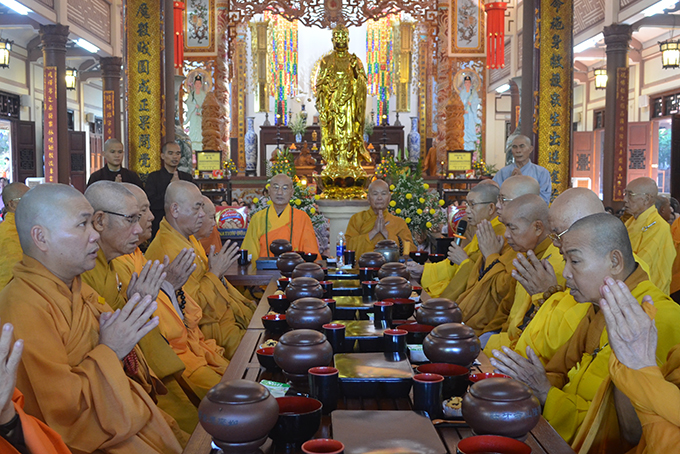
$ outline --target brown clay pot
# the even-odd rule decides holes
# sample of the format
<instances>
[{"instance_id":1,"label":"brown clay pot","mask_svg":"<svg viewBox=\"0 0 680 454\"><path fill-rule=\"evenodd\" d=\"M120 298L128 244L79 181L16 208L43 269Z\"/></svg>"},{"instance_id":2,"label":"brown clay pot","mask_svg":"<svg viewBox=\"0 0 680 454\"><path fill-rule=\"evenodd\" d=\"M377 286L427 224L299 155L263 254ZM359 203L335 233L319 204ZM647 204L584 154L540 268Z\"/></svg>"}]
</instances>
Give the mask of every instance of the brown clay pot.
<instances>
[{"instance_id":1,"label":"brown clay pot","mask_svg":"<svg viewBox=\"0 0 680 454\"><path fill-rule=\"evenodd\" d=\"M384 240L379 241L375 244L374 248L392 248L397 247L398 249L398 244L394 240L386 239Z\"/></svg>"},{"instance_id":2,"label":"brown clay pot","mask_svg":"<svg viewBox=\"0 0 680 454\"><path fill-rule=\"evenodd\" d=\"M291 276L292 278L303 277L308 277L316 279L318 281L323 281L325 276L323 268L319 265L315 263L309 263L305 262L297 265L293 271Z\"/></svg>"},{"instance_id":3,"label":"brown clay pot","mask_svg":"<svg viewBox=\"0 0 680 454\"><path fill-rule=\"evenodd\" d=\"M253 381L238 379L220 383L210 390L202 401L198 409L199 420L204 429L214 438L216 443L227 452L235 452L234 448L240 452L257 452L257 448L265 441L268 433L275 425L278 419L279 407L276 400L265 387Z\"/></svg>"},{"instance_id":4,"label":"brown clay pot","mask_svg":"<svg viewBox=\"0 0 680 454\"><path fill-rule=\"evenodd\" d=\"M278 268L282 275L286 277L290 277L295 268L300 264L304 263L304 259L298 254L294 252L284 252L278 256L276 264Z\"/></svg>"},{"instance_id":5,"label":"brown clay pot","mask_svg":"<svg viewBox=\"0 0 680 454\"><path fill-rule=\"evenodd\" d=\"M400 252L398 244L392 240L381 240L374 246L374 251L382 254L387 262L398 262L400 256Z\"/></svg>"},{"instance_id":6,"label":"brown clay pot","mask_svg":"<svg viewBox=\"0 0 680 454\"><path fill-rule=\"evenodd\" d=\"M291 252L293 249L292 244L288 240L282 239L276 239L272 241L269 247L270 252L277 257L283 253L287 252Z\"/></svg>"},{"instance_id":7,"label":"brown clay pot","mask_svg":"<svg viewBox=\"0 0 680 454\"><path fill-rule=\"evenodd\" d=\"M416 312L415 316L418 323L436 326L448 323L460 323L462 320L462 312L456 303L446 298L432 298L422 304Z\"/></svg>"},{"instance_id":8,"label":"brown clay pot","mask_svg":"<svg viewBox=\"0 0 680 454\"><path fill-rule=\"evenodd\" d=\"M375 291L375 295L377 299L382 300L389 298L408 298L411 294L411 285L407 279L399 276L391 276L389 277L382 278L376 286Z\"/></svg>"},{"instance_id":9,"label":"brown clay pot","mask_svg":"<svg viewBox=\"0 0 680 454\"><path fill-rule=\"evenodd\" d=\"M366 252L359 258L358 262L359 268L379 268L386 263L385 259L383 255L377 252Z\"/></svg>"},{"instance_id":10,"label":"brown clay pot","mask_svg":"<svg viewBox=\"0 0 680 454\"><path fill-rule=\"evenodd\" d=\"M410 279L410 274L407 268L403 263L395 262L388 262L383 265L380 269L378 273L379 280L380 279L391 276L398 276L402 277L406 279Z\"/></svg>"},{"instance_id":11,"label":"brown clay pot","mask_svg":"<svg viewBox=\"0 0 680 454\"><path fill-rule=\"evenodd\" d=\"M470 388L469 393L464 396L462 406L462 413L463 417L477 435L491 434L521 439L537 425L541 415L540 402L526 385L516 380L500 378L489 378L473 384Z\"/></svg>"},{"instance_id":12,"label":"brown clay pot","mask_svg":"<svg viewBox=\"0 0 680 454\"><path fill-rule=\"evenodd\" d=\"M468 326L457 323L450 323L436 326L428 335L423 342L423 352L431 362L438 363L447 363L456 364L467 367L472 364L479 354L481 350L481 344L473 329Z\"/></svg>"},{"instance_id":13,"label":"brown clay pot","mask_svg":"<svg viewBox=\"0 0 680 454\"><path fill-rule=\"evenodd\" d=\"M332 321L332 311L328 304L321 299L307 297L309 298L300 298L293 302L286 312L286 321L289 326L294 329L306 329L321 330L322 326Z\"/></svg>"},{"instance_id":14,"label":"brown clay pot","mask_svg":"<svg viewBox=\"0 0 680 454\"><path fill-rule=\"evenodd\" d=\"M323 298L323 289L316 279L307 277L298 277L291 280L289 284L286 288L286 298L291 302L301 298L309 297L318 298Z\"/></svg>"},{"instance_id":15,"label":"brown clay pot","mask_svg":"<svg viewBox=\"0 0 680 454\"><path fill-rule=\"evenodd\" d=\"M277 365L286 373L296 375L306 375L310 367L320 366L328 366L332 360L333 352L332 348L325 335L315 330L303 329L297 329L284 334L280 338L274 349L274 359Z\"/></svg>"}]
</instances>

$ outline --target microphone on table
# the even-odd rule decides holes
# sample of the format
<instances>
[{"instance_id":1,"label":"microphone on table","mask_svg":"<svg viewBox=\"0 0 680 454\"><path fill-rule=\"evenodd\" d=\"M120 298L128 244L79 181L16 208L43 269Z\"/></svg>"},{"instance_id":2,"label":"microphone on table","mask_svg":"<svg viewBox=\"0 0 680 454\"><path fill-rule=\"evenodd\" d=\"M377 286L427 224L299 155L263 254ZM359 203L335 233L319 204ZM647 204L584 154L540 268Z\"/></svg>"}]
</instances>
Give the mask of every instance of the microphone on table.
<instances>
[{"instance_id":1,"label":"microphone on table","mask_svg":"<svg viewBox=\"0 0 680 454\"><path fill-rule=\"evenodd\" d=\"M462 238L465 234L468 224L469 223L465 220L460 220L457 226L456 233L456 234L460 236L455 238L455 243L460 246L462 239Z\"/></svg>"}]
</instances>

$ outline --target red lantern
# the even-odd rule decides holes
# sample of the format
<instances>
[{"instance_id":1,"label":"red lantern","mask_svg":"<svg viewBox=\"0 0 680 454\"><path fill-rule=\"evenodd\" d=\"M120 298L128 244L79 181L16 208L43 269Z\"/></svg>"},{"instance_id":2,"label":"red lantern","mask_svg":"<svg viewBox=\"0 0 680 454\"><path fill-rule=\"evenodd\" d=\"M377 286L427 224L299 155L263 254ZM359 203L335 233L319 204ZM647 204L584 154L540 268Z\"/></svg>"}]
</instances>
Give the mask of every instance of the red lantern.
<instances>
[{"instance_id":1,"label":"red lantern","mask_svg":"<svg viewBox=\"0 0 680 454\"><path fill-rule=\"evenodd\" d=\"M486 27L487 31L487 69L494 69L503 68L505 64L504 59L505 33L504 35L505 17L505 12L507 9L507 2L492 2L484 4L487 15Z\"/></svg>"},{"instance_id":2,"label":"red lantern","mask_svg":"<svg viewBox=\"0 0 680 454\"><path fill-rule=\"evenodd\" d=\"M174 48L174 64L175 68L183 68L184 52L184 12L185 6L184 2L178 1L173 1L174 13L174 31L175 35Z\"/></svg>"}]
</instances>

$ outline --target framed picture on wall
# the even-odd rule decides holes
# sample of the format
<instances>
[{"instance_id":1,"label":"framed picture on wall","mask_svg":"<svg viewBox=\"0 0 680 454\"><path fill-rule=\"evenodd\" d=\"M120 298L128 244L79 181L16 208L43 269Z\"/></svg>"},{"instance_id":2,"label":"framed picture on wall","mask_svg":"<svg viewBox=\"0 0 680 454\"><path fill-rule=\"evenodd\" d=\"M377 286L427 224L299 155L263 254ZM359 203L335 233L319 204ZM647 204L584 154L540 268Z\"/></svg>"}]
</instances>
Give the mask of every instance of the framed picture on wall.
<instances>
[{"instance_id":1,"label":"framed picture on wall","mask_svg":"<svg viewBox=\"0 0 680 454\"><path fill-rule=\"evenodd\" d=\"M451 173L452 172L460 171L464 172L470 170L472 167L472 151L456 150L448 150L447 153L447 172Z\"/></svg>"},{"instance_id":2,"label":"framed picture on wall","mask_svg":"<svg viewBox=\"0 0 680 454\"><path fill-rule=\"evenodd\" d=\"M205 56L212 55L216 55L215 23L216 19L215 4L215 0L191 0L186 2L185 17L184 25L185 53L190 56L195 55L200 55Z\"/></svg>"}]
</instances>

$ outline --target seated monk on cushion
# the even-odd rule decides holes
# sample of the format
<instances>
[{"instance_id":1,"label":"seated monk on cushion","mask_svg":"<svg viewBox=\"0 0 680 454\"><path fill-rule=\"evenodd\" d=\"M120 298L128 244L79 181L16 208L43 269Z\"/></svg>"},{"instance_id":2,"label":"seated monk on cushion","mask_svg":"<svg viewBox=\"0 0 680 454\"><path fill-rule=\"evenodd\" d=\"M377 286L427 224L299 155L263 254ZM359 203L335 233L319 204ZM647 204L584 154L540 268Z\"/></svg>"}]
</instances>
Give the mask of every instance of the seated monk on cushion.
<instances>
[{"instance_id":1,"label":"seated monk on cushion","mask_svg":"<svg viewBox=\"0 0 680 454\"><path fill-rule=\"evenodd\" d=\"M271 203L267 208L256 213L250 219L246 235L242 244L242 249L248 250L254 260L261 257L273 257L268 247L274 239L285 239L292 243L293 251L302 251L317 254L317 259L321 258L315 233L311 220L307 213L291 206L290 203L294 193L294 182L286 174L278 174L271 178L268 189Z\"/></svg>"},{"instance_id":2,"label":"seated monk on cushion","mask_svg":"<svg viewBox=\"0 0 680 454\"><path fill-rule=\"evenodd\" d=\"M640 177L630 182L624 192L624 207L627 213L632 215L625 224L628 231L633 251L650 266L650 279L656 286L667 294L670 294L672 272L673 264L676 254L669 224L658 213L655 204L658 188L654 180L647 177Z\"/></svg>"},{"instance_id":3,"label":"seated monk on cushion","mask_svg":"<svg viewBox=\"0 0 680 454\"><path fill-rule=\"evenodd\" d=\"M23 348L23 340L17 340L12 347L12 340L13 328L11 324L4 324L0 338L0 452L7 454L71 454L59 435L39 420L23 412L23 396L19 390L15 388L17 369L20 361Z\"/></svg>"},{"instance_id":4,"label":"seated monk on cushion","mask_svg":"<svg viewBox=\"0 0 680 454\"><path fill-rule=\"evenodd\" d=\"M403 254L407 255L415 249L411 233L405 221L401 218L393 215L387 211L391 197L388 184L383 180L375 180L370 185L367 192L367 198L370 205L369 209L355 214L351 217L345 234L347 243L347 250L355 250L357 259L366 252L372 252L376 243L385 239L393 240L403 247Z\"/></svg>"},{"instance_id":5,"label":"seated monk on cushion","mask_svg":"<svg viewBox=\"0 0 680 454\"><path fill-rule=\"evenodd\" d=\"M167 276L157 298L158 308L155 314L160 318L158 329L186 367L181 375L198 399L202 399L208 391L219 382L230 361L223 357L224 349L216 345L214 340L205 338L199 327L199 323L202 318L201 308L193 299L184 292L183 287L190 276L196 268L195 262L195 252L191 249L183 249L175 258L172 263L167 264L167 255L164 262ZM127 282L134 273L140 274L147 262L139 247L133 253L119 257L112 262L113 267L123 282ZM149 202L145 192L133 184L122 183L134 195L138 202L141 215L140 222L143 231L139 236L138 244L142 244L152 236L152 213L149 208Z\"/></svg>"},{"instance_id":6,"label":"seated monk on cushion","mask_svg":"<svg viewBox=\"0 0 680 454\"><path fill-rule=\"evenodd\" d=\"M413 261L406 262L411 275L419 279L424 290L432 297L439 297L448 286L449 299L454 289L460 289L454 298L464 290L471 270L480 255L478 239L475 234L471 241L464 248L453 242L449 245L448 259L437 263L427 263L423 266ZM496 204L499 192L499 186L492 180L484 180L479 184L473 187L466 197L467 203L466 213L469 230L473 229L483 221L489 221L497 236L503 235L505 228L498 218Z\"/></svg>"},{"instance_id":7,"label":"seated monk on cushion","mask_svg":"<svg viewBox=\"0 0 680 454\"><path fill-rule=\"evenodd\" d=\"M125 307L114 312L96 292L81 280L80 274L94 267L97 257L99 235L91 224L94 211L83 195L69 185L43 184L29 191L22 199L17 209L16 222L24 257L14 268L14 277L0 294L0 318L14 325L16 337L24 340L24 349L17 376L17 388L23 392L26 412L44 422L59 434L74 454L98 452L119 454L180 453L181 447L166 420L166 415L156 405L145 388L136 381L149 375L143 354L135 347L138 341L158 325L158 318L152 316L157 304L149 297L133 296ZM135 382L125 374L135 375Z\"/></svg>"},{"instance_id":8,"label":"seated monk on cushion","mask_svg":"<svg viewBox=\"0 0 680 454\"><path fill-rule=\"evenodd\" d=\"M5 287L12 277L12 270L15 264L21 260L23 253L20 246L18 234L16 229L14 213L20 199L29 189L25 184L17 182L10 184L3 189L2 197L5 208L7 212L4 221L0 223L0 258L0 290Z\"/></svg>"},{"instance_id":9,"label":"seated monk on cushion","mask_svg":"<svg viewBox=\"0 0 680 454\"><path fill-rule=\"evenodd\" d=\"M202 316L199 326L206 338L215 340L219 346L225 349L224 357L231 359L254 313L255 305L247 299L226 281L222 282L222 277L237 259L238 253L238 244L227 241L219 252L212 249L207 253L193 235L202 227L204 216L202 195L196 186L191 183L183 181L174 181L168 186L165 197L167 214L160 224L160 228L144 256L149 260L164 260L166 254L172 261L185 249L193 249L196 254L195 261L196 268L183 287L183 291L201 306Z\"/></svg>"},{"instance_id":10,"label":"seated monk on cushion","mask_svg":"<svg viewBox=\"0 0 680 454\"><path fill-rule=\"evenodd\" d=\"M660 341L656 351L657 364L662 364L671 348L680 342L680 331L676 328L680 322L680 307L654 285L635 260L625 227L618 218L606 213L588 216L576 222L561 237L562 250L566 261L563 274L575 300L580 303L593 303L567 343L561 347L544 367L533 351L527 347L528 360L506 347L502 351L495 350L491 364L499 371L526 383L542 403L544 417L577 452L585 441L589 443L596 439L607 439L614 443L621 440L613 399L604 399L601 390L609 376L608 368L611 352L603 313L599 309L599 301L608 288L602 286L611 279L623 281L640 304L644 296L649 295L654 300L657 311L656 318ZM612 446L611 452L625 452L626 446Z\"/></svg>"},{"instance_id":11,"label":"seated monk on cushion","mask_svg":"<svg viewBox=\"0 0 680 454\"><path fill-rule=\"evenodd\" d=\"M211 246L214 246L215 250L220 250L222 246L222 242L215 218L216 214L216 208L211 199L205 196L203 196L204 205L203 210L205 214L203 224L199 230L195 235L196 239L199 240L205 251L210 250Z\"/></svg>"},{"instance_id":12,"label":"seated monk on cushion","mask_svg":"<svg viewBox=\"0 0 680 454\"><path fill-rule=\"evenodd\" d=\"M164 264L148 262L133 274L121 275L114 268L113 261L118 257L134 252L143 231L140 223L142 214L137 200L130 191L121 184L105 180L101 180L90 185L85 192L85 197L94 209L93 224L100 236L98 241L99 247L95 268L82 274L83 282L89 285L114 309L122 309L132 295L149 296L154 300L158 300L160 287L163 285L170 288L169 292L174 293L173 284L164 280L166 276ZM139 346L153 371L163 382L168 389L168 393L158 397L158 406L173 417L186 433L192 433L198 421L197 408L193 405L177 381L177 377L181 376L185 368L184 364L170 346L157 326L139 342Z\"/></svg>"},{"instance_id":13,"label":"seated monk on cushion","mask_svg":"<svg viewBox=\"0 0 680 454\"><path fill-rule=\"evenodd\" d=\"M549 236L548 207L540 196L529 194L516 198L507 204L505 219L506 231L506 237L511 247L517 252L517 256L523 258L523 253L529 254L537 260L553 260L557 263L562 261L559 251L553 244ZM506 334L501 337L506 339L511 317L513 323L524 323L524 318L531 306L531 297L521 284L516 281L513 301L503 299L504 305L499 306L493 318L486 327L481 338L482 344L486 345L486 340L493 335ZM517 267L519 263L517 258L513 262L513 266ZM564 279L560 276L559 285L564 285ZM500 347L500 338L496 337L496 341ZM514 205L518 203L518 209Z\"/></svg>"}]
</instances>

